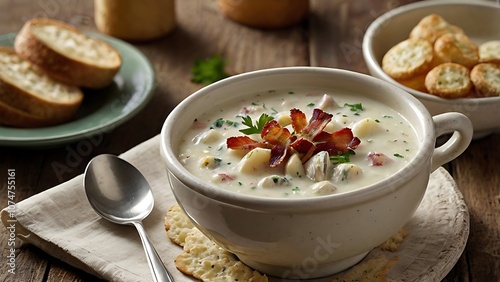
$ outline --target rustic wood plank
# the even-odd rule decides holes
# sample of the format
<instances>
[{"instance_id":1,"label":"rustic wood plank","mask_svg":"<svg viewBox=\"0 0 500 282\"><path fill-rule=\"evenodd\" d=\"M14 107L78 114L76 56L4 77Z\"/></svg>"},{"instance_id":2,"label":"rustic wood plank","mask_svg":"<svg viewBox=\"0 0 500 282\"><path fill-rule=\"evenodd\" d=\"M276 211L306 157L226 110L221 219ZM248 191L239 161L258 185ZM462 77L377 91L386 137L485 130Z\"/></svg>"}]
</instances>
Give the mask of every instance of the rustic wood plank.
<instances>
[{"instance_id":1,"label":"rustic wood plank","mask_svg":"<svg viewBox=\"0 0 500 282\"><path fill-rule=\"evenodd\" d=\"M500 134L495 134L480 140L473 141L465 153L454 162L453 174L469 208L471 225L471 230L466 250L469 260L472 281L500 281L500 207L500 175L498 172L498 166L500 163Z\"/></svg>"},{"instance_id":2,"label":"rustic wood plank","mask_svg":"<svg viewBox=\"0 0 500 282\"><path fill-rule=\"evenodd\" d=\"M363 59L362 52L362 44L363 36L370 23L380 15L394 8L414 1L410 0L398 1L384 1L380 0L368 1L355 0L351 1L340 0L334 1L311 0L310 35L310 61L312 66L333 67L343 69L352 70L363 73L368 73L367 67Z\"/></svg>"}]
</instances>

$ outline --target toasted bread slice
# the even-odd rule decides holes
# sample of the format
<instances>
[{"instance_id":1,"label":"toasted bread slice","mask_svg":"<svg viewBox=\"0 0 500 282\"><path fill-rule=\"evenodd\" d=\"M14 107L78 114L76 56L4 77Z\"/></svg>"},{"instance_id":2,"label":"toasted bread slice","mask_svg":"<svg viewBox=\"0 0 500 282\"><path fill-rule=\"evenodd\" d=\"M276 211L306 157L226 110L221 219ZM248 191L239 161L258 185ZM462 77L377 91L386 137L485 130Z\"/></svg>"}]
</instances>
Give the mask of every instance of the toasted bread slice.
<instances>
[{"instance_id":1,"label":"toasted bread slice","mask_svg":"<svg viewBox=\"0 0 500 282\"><path fill-rule=\"evenodd\" d=\"M12 48L6 47L0 47L0 98L2 113L0 120L1 124L19 127L33 127L56 124L67 121L73 117L81 104L83 99L83 93L78 87L64 84L51 78L29 62L24 60L17 55Z\"/></svg>"},{"instance_id":2,"label":"toasted bread slice","mask_svg":"<svg viewBox=\"0 0 500 282\"><path fill-rule=\"evenodd\" d=\"M101 88L110 84L118 71L122 62L120 54L112 46L101 40L89 37L79 31L76 27L62 22L49 19L32 19L27 22L16 37L14 45L17 53L23 58L37 65L51 76L63 82L81 87L94 88Z\"/></svg>"}]
</instances>

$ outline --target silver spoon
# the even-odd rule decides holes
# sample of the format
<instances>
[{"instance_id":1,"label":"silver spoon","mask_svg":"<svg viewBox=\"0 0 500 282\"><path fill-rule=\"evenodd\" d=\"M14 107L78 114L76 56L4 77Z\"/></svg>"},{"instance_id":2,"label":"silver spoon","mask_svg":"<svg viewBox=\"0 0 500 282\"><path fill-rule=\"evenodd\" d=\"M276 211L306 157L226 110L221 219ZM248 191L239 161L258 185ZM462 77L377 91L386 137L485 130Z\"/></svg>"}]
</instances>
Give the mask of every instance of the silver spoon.
<instances>
[{"instance_id":1,"label":"silver spoon","mask_svg":"<svg viewBox=\"0 0 500 282\"><path fill-rule=\"evenodd\" d=\"M87 197L91 205L100 216L112 222L119 224L130 224L135 226L139 234L146 253L147 260L153 277L153 281L164 282L174 282L173 278L164 265L149 239L142 224L142 220L148 216L152 210L154 205L154 201L150 186L142 174L131 164L113 155L103 154L92 159L86 167L84 179L84 185Z\"/></svg>"}]
</instances>

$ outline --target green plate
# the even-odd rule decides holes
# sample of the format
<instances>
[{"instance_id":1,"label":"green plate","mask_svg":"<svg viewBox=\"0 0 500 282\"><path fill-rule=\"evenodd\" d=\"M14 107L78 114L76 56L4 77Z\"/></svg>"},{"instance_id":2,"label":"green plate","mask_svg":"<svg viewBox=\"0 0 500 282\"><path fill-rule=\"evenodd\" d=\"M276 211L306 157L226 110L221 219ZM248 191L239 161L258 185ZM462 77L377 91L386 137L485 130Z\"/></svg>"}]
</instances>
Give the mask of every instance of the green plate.
<instances>
[{"instance_id":1,"label":"green plate","mask_svg":"<svg viewBox=\"0 0 500 282\"><path fill-rule=\"evenodd\" d=\"M96 139L96 135L100 135L113 129L128 120L140 111L152 97L155 84L155 74L152 65L142 52L126 42L105 35L92 33L88 36L96 37L107 42L117 49L122 57L122 65L113 82L110 86L97 90L84 90L85 95L84 100L74 119L66 123L54 126L29 129L0 126L0 146L23 147L42 147L57 146L86 138ZM13 46L15 33L0 35L0 46Z\"/></svg>"}]
</instances>

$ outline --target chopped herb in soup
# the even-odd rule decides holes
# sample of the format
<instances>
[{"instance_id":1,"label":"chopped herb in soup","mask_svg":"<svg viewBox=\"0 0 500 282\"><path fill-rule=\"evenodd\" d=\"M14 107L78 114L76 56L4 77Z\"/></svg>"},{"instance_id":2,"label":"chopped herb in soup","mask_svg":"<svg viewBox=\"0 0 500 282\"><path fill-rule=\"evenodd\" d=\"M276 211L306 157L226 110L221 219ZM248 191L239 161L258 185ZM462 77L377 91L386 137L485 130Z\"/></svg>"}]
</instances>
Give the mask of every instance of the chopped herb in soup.
<instances>
[{"instance_id":1,"label":"chopped herb in soup","mask_svg":"<svg viewBox=\"0 0 500 282\"><path fill-rule=\"evenodd\" d=\"M294 198L326 195L350 191L380 181L396 172L412 159L418 147L414 130L401 115L388 106L365 97L309 90L273 90L256 94L251 98L223 105L202 114L196 118L182 140L179 157L184 166L193 174L224 189L256 196Z\"/></svg>"}]
</instances>

